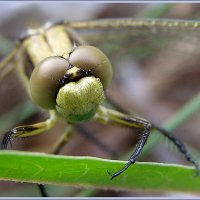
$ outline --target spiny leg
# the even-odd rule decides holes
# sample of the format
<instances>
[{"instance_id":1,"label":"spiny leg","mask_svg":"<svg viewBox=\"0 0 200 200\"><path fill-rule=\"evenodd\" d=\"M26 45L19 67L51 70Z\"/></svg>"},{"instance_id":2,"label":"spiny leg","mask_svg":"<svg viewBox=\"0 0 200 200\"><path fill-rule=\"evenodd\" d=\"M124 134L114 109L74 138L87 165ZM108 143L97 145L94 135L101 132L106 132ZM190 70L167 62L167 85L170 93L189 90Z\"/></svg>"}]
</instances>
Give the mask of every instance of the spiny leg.
<instances>
[{"instance_id":1,"label":"spiny leg","mask_svg":"<svg viewBox=\"0 0 200 200\"><path fill-rule=\"evenodd\" d=\"M57 117L55 113L54 112L50 112L50 117L46 121L38 123L31 125L20 126L16 127L5 133L5 134L2 141L1 145L1 149L7 149L8 144L14 136L15 137L27 137L40 134L47 130L51 129L54 126L57 119Z\"/></svg>"},{"instance_id":2,"label":"spiny leg","mask_svg":"<svg viewBox=\"0 0 200 200\"><path fill-rule=\"evenodd\" d=\"M190 154L186 148L185 144L179 139L175 136L174 136L168 131L164 129L153 124L152 125L152 129L155 129L159 131L159 133L160 133L169 139L178 149L185 157L186 160L194 165L196 169L196 173L195 176L198 176L200 172L200 168L198 163L193 159L191 154Z\"/></svg>"},{"instance_id":3,"label":"spiny leg","mask_svg":"<svg viewBox=\"0 0 200 200\"><path fill-rule=\"evenodd\" d=\"M129 159L126 165L120 170L115 173L111 174L112 173L108 172L111 176L111 180L112 179L116 177L122 173L132 164L134 164L139 157L142 151L145 144L150 133L151 127L150 123L147 122L143 124L144 126L144 131L143 131L140 139L139 140L133 153ZM131 118L127 119L129 120L129 121L133 119Z\"/></svg>"},{"instance_id":4,"label":"spiny leg","mask_svg":"<svg viewBox=\"0 0 200 200\"><path fill-rule=\"evenodd\" d=\"M190 154L186 148L185 144L178 138L175 136L169 131L163 128L151 123L152 127L152 129L156 130L163 135L169 139L178 149L181 153L185 156L186 160L194 165L196 169L196 173L195 176L198 176L200 172L200 167L198 163L193 159L191 154ZM128 111L127 111L118 104L112 99L108 96L107 95L107 100L118 110L121 112L128 113Z\"/></svg>"},{"instance_id":5,"label":"spiny leg","mask_svg":"<svg viewBox=\"0 0 200 200\"><path fill-rule=\"evenodd\" d=\"M151 124L147 121L142 119L136 118L134 118L130 116L125 115L119 112L109 109L100 106L94 118L101 123L108 124L118 125L122 126L126 126L134 128L142 129L143 131L141 136L139 140L133 153L129 159L126 165L120 170L112 174L108 172L111 176L111 179L115 178L129 168L131 164L134 164L139 157L147 140L151 130Z\"/></svg>"}]
</instances>

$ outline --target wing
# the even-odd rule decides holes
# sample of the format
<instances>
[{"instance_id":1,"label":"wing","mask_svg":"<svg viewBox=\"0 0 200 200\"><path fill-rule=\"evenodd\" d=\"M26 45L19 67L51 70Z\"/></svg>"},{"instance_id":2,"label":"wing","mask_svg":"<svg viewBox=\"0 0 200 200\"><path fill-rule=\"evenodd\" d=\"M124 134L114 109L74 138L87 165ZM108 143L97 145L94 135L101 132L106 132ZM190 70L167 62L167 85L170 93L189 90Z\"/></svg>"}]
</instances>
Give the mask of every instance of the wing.
<instances>
[{"instance_id":1,"label":"wing","mask_svg":"<svg viewBox=\"0 0 200 200\"><path fill-rule=\"evenodd\" d=\"M69 23L70 27L74 28L77 32L88 44L97 46L105 52L111 60L115 71L114 75L117 77L124 76L127 83L124 89L129 91L127 95L133 94L135 89L135 97L142 92L142 90L146 91L145 87L151 87L150 92L155 93L163 98L171 98L182 103L189 99L189 95L195 94L198 90L196 84L199 81L197 75L199 71L199 67L198 67L200 51L199 47L200 43L199 37L200 35L200 21L171 20L163 19L139 19L129 18L125 19L109 19L77 22ZM195 90L191 92L191 90L194 85ZM179 95L177 95L177 90L179 90ZM123 85L121 81L119 85ZM181 98L185 96L185 100Z\"/></svg>"},{"instance_id":2,"label":"wing","mask_svg":"<svg viewBox=\"0 0 200 200\"><path fill-rule=\"evenodd\" d=\"M144 60L150 57L159 51L165 48L170 46L170 44L175 44L176 41L180 41L185 45L190 44L190 46L197 44L200 33L200 21L171 20L163 19L146 19L123 18L119 19L110 19L87 21L77 22L73 22L66 25L68 25L76 30L79 35L89 44L100 47L109 57L116 59L120 54L122 58L124 55L133 57L138 60ZM177 50L175 45L170 47L174 51L185 53L189 53L190 49L186 48Z\"/></svg>"}]
</instances>

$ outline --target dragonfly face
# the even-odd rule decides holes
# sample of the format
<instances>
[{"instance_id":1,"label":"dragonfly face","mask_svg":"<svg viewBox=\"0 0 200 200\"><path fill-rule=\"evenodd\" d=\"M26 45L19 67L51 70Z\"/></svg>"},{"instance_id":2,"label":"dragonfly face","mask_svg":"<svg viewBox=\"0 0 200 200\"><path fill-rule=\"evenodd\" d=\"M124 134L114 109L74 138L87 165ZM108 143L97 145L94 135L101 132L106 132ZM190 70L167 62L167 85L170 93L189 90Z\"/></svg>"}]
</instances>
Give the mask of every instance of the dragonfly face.
<instances>
[{"instance_id":1,"label":"dragonfly face","mask_svg":"<svg viewBox=\"0 0 200 200\"><path fill-rule=\"evenodd\" d=\"M68 35L64 28L64 25L55 24L44 29L39 30L22 38L20 44L28 58L27 59L31 61L33 70L30 79L30 87L28 78L26 74L22 74L22 80L25 80L26 87L29 92L30 88L30 95L34 103L47 110L56 110L59 115L67 121L74 122L85 121L92 118L96 112L97 108L104 100L104 92L111 81L112 75L112 68L109 60L101 50L91 46L82 46L75 48L72 52L72 44ZM93 91L93 95L91 95L91 91ZM25 69L22 69L23 73ZM25 68L25 63L23 67Z\"/></svg>"},{"instance_id":2,"label":"dragonfly face","mask_svg":"<svg viewBox=\"0 0 200 200\"><path fill-rule=\"evenodd\" d=\"M126 20L121 19L119 20L103 20L87 22L75 22L69 23L67 28L75 30L86 40L90 40L90 44L99 46L103 49L109 49L104 46L108 43L106 41L110 41L111 45L109 48L111 48L113 53L107 52L108 56L111 57L113 64L113 54L115 54L115 56L124 55L123 48L120 48L120 46L127 45L133 46L126 36L126 33L131 32L133 37L137 34L133 26L138 30L141 29L144 35L148 32L156 33L157 31L164 32L172 29L172 35L177 30L179 26L185 27L185 31L196 28L198 30L199 25L194 22L188 23L189 27L186 23L179 22L167 21L141 20L135 21L134 19ZM102 123L107 123L113 125L120 125L127 126L142 129L145 136L143 141L141 141L141 145L137 146L136 150L143 148L143 147L150 132L151 127L151 123L145 120L139 118L133 119L128 116L113 110L107 109L100 107L95 116L94 115L94 119ZM37 131L45 129L46 130L51 128L56 120L56 116L54 112L51 112L51 117L48 122L45 122L41 127L37 124L31 127L27 127L27 130L33 127L37 129L36 131L29 134L22 132L21 126L18 129L18 134L15 135L10 131L5 139L8 141L11 136L18 136L25 137L29 135L39 134ZM43 52L46 54L47 51L42 51L42 52L39 56L36 54L29 55L30 57L34 57L37 59L32 59L35 66L39 64L41 60L43 60L47 57L52 56L59 55L60 50L56 51L52 54L44 55ZM29 45L28 40L34 40L35 36L27 38L20 46L21 47L23 46L28 49L31 48L35 48L34 45ZM97 40L99 35L105 36L105 40L104 44ZM132 54L135 48L129 48L129 52L126 52L128 58ZM165 42L163 41L163 37L158 38L160 44L165 46ZM135 162L135 160L131 159L126 167ZM69 55L69 54L72 49L71 47L69 51L65 49L66 52L65 55ZM121 64L117 70L122 71L123 64ZM123 172L124 169L116 174L112 175L114 177ZM142 57L149 56L149 52L147 50L146 55L142 55ZM113 32L118 32L117 37L113 36ZM95 30L98 29L98 31L95 36ZM133 44L137 47L137 41ZM124 34L120 34L122 29ZM64 44L64 46L60 48L66 48ZM28 51L33 52L32 49ZM70 57L74 55L71 53ZM65 23L61 26L64 27ZM199 167L196 165L197 169ZM156 72L159 74L159 71ZM87 32L86 34L84 30ZM142 47L146 47L145 45ZM116 64L114 61L114 65Z\"/></svg>"}]
</instances>

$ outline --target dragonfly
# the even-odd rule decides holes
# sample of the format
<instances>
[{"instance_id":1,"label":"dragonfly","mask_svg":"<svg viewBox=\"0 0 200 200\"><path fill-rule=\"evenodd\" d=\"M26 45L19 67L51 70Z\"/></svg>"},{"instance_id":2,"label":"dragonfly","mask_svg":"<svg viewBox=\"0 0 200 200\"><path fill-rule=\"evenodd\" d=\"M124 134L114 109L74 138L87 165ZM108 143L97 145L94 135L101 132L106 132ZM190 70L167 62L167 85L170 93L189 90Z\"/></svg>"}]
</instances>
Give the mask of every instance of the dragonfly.
<instances>
[{"instance_id":1,"label":"dragonfly","mask_svg":"<svg viewBox=\"0 0 200 200\"><path fill-rule=\"evenodd\" d=\"M81 123L93 120L103 124L108 124L114 126L128 127L133 129L137 129L141 131L141 135L132 154L123 168L118 171L112 173L108 172L112 180L123 173L138 160L147 141L152 130L157 130L174 144L185 157L187 161L193 164L196 169L196 175L198 175L200 170L199 166L187 149L184 143L179 139L166 130L158 126L143 118L134 116L129 113L123 113L122 111L109 108L103 105L104 100L107 98L106 91L110 84L113 76L112 65L106 52L101 51L101 44L99 48L86 43L88 36L91 41L97 41L100 34L112 40L113 31L118 32L123 31L123 35L118 34L127 44L131 41L125 41L127 31L133 35L137 34L137 30L142 30L144 35L148 31L156 34L157 31L166 32L173 29L175 32L179 30L185 31L198 31L200 27L199 21L188 21L160 19L146 19L122 18L120 19L108 19L85 21L79 21L73 22L63 21L47 24L42 28L35 30L30 30L17 41L15 46L7 56L1 61L0 66L1 73L0 80L4 78L7 74L17 66L20 77L31 100L42 109L49 113L49 117L47 120L30 125L24 125L18 126L10 130L5 133L1 143L1 149L5 150L13 138L20 137L27 137L41 134L45 131L52 129L60 118L67 123L67 128L51 153L56 154L67 144L74 130L75 125ZM116 51L121 44L116 42L110 47ZM27 65L31 70L30 74L27 71ZM91 31L92 35L88 34L87 30ZM8 69L8 65L12 66ZM129 54L133 53L130 50ZM15 65L10 64L15 63Z\"/></svg>"}]
</instances>

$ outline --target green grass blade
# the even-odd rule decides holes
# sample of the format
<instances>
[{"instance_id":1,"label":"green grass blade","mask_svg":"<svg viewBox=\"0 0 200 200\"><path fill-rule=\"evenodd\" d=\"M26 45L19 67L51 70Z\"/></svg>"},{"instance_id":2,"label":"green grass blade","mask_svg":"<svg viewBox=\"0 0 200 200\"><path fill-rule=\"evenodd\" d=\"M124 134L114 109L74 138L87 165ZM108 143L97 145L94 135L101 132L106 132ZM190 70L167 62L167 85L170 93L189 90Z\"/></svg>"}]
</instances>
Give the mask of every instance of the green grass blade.
<instances>
[{"instance_id":1,"label":"green grass blade","mask_svg":"<svg viewBox=\"0 0 200 200\"><path fill-rule=\"evenodd\" d=\"M29 153L14 151L0 151L0 158L1 163L0 168L0 180L6 180L24 182L63 185L67 185L82 186L86 188L91 187L105 189L126 190L140 189L144 190L169 190L187 192L199 192L200 177L194 177L195 171L193 168L176 165L148 163L137 163L131 167L124 173L112 181L106 171L114 172L124 166L125 162L121 161L114 161L90 157L57 156L53 155L37 153Z\"/></svg>"}]
</instances>

